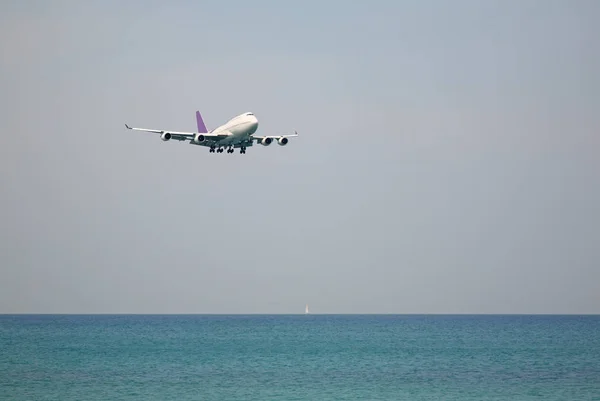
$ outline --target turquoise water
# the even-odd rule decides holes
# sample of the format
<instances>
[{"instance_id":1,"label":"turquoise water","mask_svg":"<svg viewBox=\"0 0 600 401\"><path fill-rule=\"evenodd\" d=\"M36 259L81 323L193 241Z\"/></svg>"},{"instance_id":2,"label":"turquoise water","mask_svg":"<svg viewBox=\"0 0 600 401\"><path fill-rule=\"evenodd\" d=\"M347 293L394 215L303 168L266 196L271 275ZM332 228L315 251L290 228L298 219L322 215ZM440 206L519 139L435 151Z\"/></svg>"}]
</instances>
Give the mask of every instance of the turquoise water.
<instances>
[{"instance_id":1,"label":"turquoise water","mask_svg":"<svg viewBox=\"0 0 600 401\"><path fill-rule=\"evenodd\" d=\"M160 316L138 315L41 316L25 315L16 316L0 315L0 400L350 400L600 400L600 316L520 316L314 315L230 316L172 315Z\"/></svg>"}]
</instances>

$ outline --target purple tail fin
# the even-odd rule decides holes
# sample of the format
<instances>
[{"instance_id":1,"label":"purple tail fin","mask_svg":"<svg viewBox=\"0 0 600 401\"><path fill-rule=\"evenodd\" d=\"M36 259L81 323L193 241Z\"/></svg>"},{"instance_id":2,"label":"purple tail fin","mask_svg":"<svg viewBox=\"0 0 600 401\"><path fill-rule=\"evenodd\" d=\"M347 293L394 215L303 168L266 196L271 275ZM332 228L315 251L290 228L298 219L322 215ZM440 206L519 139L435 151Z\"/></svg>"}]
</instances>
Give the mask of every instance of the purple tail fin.
<instances>
[{"instance_id":1,"label":"purple tail fin","mask_svg":"<svg viewBox=\"0 0 600 401\"><path fill-rule=\"evenodd\" d=\"M197 111L196 114L197 123L198 133L207 133L208 131L205 124L199 111Z\"/></svg>"}]
</instances>

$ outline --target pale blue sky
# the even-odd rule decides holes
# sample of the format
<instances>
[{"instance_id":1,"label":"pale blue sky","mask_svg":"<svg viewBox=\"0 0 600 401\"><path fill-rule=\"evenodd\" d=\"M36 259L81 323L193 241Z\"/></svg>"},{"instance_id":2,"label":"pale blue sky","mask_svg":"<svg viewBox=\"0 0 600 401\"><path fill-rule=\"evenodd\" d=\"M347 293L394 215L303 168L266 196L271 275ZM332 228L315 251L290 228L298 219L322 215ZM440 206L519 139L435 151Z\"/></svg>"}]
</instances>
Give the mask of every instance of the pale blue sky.
<instances>
[{"instance_id":1,"label":"pale blue sky","mask_svg":"<svg viewBox=\"0 0 600 401\"><path fill-rule=\"evenodd\" d=\"M441 1L303 2L11 1L0 4L0 158L2 193L0 200L0 313L301 313L308 302L315 313L600 313L600 160L600 77L600 3L593 1ZM246 155L210 154L206 149L125 130L125 125L193 131L195 110L201 110L209 129L246 110L257 113L261 135L298 130L301 136L287 146L251 147Z\"/></svg>"}]
</instances>

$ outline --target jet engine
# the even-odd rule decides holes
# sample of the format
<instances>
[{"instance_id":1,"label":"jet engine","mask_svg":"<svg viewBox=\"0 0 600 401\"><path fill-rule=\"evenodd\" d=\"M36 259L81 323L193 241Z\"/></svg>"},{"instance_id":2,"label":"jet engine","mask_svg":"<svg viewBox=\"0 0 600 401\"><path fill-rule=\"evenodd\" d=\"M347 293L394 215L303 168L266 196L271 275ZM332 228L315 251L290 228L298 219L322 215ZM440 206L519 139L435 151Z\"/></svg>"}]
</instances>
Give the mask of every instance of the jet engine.
<instances>
[{"instance_id":1,"label":"jet engine","mask_svg":"<svg viewBox=\"0 0 600 401\"><path fill-rule=\"evenodd\" d=\"M205 136L199 133L194 136L194 142L196 143L200 143L204 141L205 140Z\"/></svg>"},{"instance_id":2,"label":"jet engine","mask_svg":"<svg viewBox=\"0 0 600 401\"><path fill-rule=\"evenodd\" d=\"M171 139L171 134L167 132L165 132L161 134L161 138L163 141L167 141Z\"/></svg>"},{"instance_id":3,"label":"jet engine","mask_svg":"<svg viewBox=\"0 0 600 401\"><path fill-rule=\"evenodd\" d=\"M271 144L272 142L272 138L263 138L260 142L262 145L267 146Z\"/></svg>"},{"instance_id":4,"label":"jet engine","mask_svg":"<svg viewBox=\"0 0 600 401\"><path fill-rule=\"evenodd\" d=\"M284 137L280 138L278 138L278 144L281 146L285 146L288 142L289 141L288 138Z\"/></svg>"}]
</instances>

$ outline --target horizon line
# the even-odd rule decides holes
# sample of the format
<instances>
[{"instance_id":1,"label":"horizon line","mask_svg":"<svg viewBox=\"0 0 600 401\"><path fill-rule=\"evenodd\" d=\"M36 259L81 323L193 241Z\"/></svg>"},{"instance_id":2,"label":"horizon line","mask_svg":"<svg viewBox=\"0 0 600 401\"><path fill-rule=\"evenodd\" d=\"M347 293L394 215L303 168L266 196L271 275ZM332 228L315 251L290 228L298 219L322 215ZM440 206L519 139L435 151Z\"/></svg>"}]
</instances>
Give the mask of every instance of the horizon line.
<instances>
[{"instance_id":1,"label":"horizon line","mask_svg":"<svg viewBox=\"0 0 600 401\"><path fill-rule=\"evenodd\" d=\"M116 316L120 315L127 316L143 315L150 316L252 316L284 316L307 315L305 312L285 313L266 313L262 312L246 313L227 313L205 312L169 312L165 313L149 312L45 312L0 312L0 316L31 315L61 315L65 316L72 315L90 315ZM577 312L561 313L546 312L530 313L523 312L519 313L421 313L415 312L393 313L380 313L376 312L364 313L318 313L310 312L308 315L335 316L343 315L352 316L450 316L600 316L600 312L592 313L581 313Z\"/></svg>"}]
</instances>

